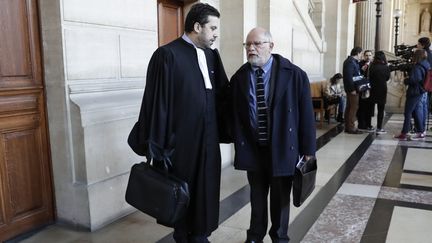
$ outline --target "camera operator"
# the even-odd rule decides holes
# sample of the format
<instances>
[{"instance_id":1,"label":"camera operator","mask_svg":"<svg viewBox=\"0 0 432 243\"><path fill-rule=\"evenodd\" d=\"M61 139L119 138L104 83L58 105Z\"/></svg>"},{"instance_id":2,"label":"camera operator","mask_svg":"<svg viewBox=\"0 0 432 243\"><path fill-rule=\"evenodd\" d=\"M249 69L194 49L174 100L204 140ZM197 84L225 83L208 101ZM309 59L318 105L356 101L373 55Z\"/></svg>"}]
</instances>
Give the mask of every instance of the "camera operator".
<instances>
[{"instance_id":1,"label":"camera operator","mask_svg":"<svg viewBox=\"0 0 432 243\"><path fill-rule=\"evenodd\" d=\"M419 49L414 52L413 59L414 65L408 77L404 80L404 84L408 85L408 89L406 91L406 98L404 114L404 121L402 130L400 134L393 138L401 140L406 140L410 137L407 134L410 126L411 120L411 116L414 116L415 125L417 129L417 134L409 138L414 140L423 139L425 138L424 131L423 117L422 116L423 112L422 108L419 104L422 96L424 92L422 85L426 72L430 67L429 63L427 60L427 52L423 49Z\"/></svg>"},{"instance_id":2,"label":"camera operator","mask_svg":"<svg viewBox=\"0 0 432 243\"><path fill-rule=\"evenodd\" d=\"M427 59L431 67L432 67L432 51L430 50L431 42L429 38L427 37L423 37L418 39L417 48L419 49L423 49L426 51L427 55ZM426 92L422 95L420 104L422 107L422 111L423 111L422 115L422 119L424 127L426 127L426 123L428 116L429 111L428 106L429 102L428 101L428 93ZM426 134L426 132L424 132L424 137Z\"/></svg>"}]
</instances>

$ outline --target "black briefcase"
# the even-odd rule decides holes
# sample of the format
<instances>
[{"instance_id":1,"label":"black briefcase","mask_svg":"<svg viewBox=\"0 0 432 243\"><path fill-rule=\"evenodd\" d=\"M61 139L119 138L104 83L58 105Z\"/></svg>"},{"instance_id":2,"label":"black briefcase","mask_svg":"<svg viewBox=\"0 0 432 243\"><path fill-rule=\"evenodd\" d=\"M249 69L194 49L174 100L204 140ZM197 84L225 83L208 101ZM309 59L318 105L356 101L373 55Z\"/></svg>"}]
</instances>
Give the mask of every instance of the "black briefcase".
<instances>
[{"instance_id":1,"label":"black briefcase","mask_svg":"<svg viewBox=\"0 0 432 243\"><path fill-rule=\"evenodd\" d=\"M176 222L185 214L189 203L189 193L187 183L177 178L168 172L168 169L160 169L155 167L148 162L143 162L132 166L126 192L125 198L128 203L139 210L155 218L158 223L172 228Z\"/></svg>"},{"instance_id":2,"label":"black briefcase","mask_svg":"<svg viewBox=\"0 0 432 243\"><path fill-rule=\"evenodd\" d=\"M304 201L308 198L313 191L315 187L317 168L317 161L315 157L313 157L308 160L303 158L297 163L296 167L293 182L293 203L295 207L300 207Z\"/></svg>"}]
</instances>

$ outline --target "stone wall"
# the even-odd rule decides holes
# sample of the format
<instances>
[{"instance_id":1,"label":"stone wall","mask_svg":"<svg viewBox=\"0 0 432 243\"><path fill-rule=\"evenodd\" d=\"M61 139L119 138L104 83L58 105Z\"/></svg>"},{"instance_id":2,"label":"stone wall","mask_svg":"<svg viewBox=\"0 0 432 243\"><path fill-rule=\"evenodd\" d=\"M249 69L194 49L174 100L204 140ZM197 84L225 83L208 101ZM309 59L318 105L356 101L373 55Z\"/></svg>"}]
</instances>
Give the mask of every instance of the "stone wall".
<instances>
[{"instance_id":1,"label":"stone wall","mask_svg":"<svg viewBox=\"0 0 432 243\"><path fill-rule=\"evenodd\" d=\"M130 166L142 159L132 153L126 142L127 136L138 114L144 85L147 66L151 54L157 47L157 11L156 0L133 0L125 2L118 0L95 0L91 1L77 0L40 0L40 7L49 126L57 215L59 221L94 230L134 210L124 202L124 194Z\"/></svg>"},{"instance_id":2,"label":"stone wall","mask_svg":"<svg viewBox=\"0 0 432 243\"><path fill-rule=\"evenodd\" d=\"M257 26L263 27L269 30L273 36L274 46L273 53L277 53L286 57L305 70L311 80L319 80L323 79L323 57L325 50L325 43L312 20L308 12L308 1L292 0L288 1L284 0L233 0L231 1L221 1L221 11L222 15L221 20L221 53L228 75L231 76L242 64L246 62L245 53L242 43L245 41L247 34L251 29Z\"/></svg>"}]
</instances>

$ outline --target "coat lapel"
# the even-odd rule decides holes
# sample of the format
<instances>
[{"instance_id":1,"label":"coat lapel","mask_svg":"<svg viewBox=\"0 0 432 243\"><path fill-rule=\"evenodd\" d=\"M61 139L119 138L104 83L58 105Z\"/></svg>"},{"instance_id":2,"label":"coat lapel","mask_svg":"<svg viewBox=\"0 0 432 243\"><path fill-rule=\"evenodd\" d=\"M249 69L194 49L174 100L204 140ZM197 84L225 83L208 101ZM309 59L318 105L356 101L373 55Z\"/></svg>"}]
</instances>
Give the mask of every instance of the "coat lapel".
<instances>
[{"instance_id":1,"label":"coat lapel","mask_svg":"<svg viewBox=\"0 0 432 243\"><path fill-rule=\"evenodd\" d=\"M247 131L252 131L252 130L249 113L249 105L250 99L249 95L250 89L250 76L249 74L250 66L251 65L247 64L243 66L242 65L241 69L238 74L237 85L238 88L240 92L239 93L239 97L236 97L236 99L239 99L240 104L244 105L245 103L246 107L239 107L239 116L242 121L243 124L248 127Z\"/></svg>"},{"instance_id":2,"label":"coat lapel","mask_svg":"<svg viewBox=\"0 0 432 243\"><path fill-rule=\"evenodd\" d=\"M272 67L272 76L271 81L270 92L270 107L273 109L277 104L280 100L281 96L285 93L289 86L289 83L292 82L292 73L290 63L284 60L280 55L274 54L273 56L275 61Z\"/></svg>"},{"instance_id":3,"label":"coat lapel","mask_svg":"<svg viewBox=\"0 0 432 243\"><path fill-rule=\"evenodd\" d=\"M250 77L247 66L246 67L245 66L240 74L239 80L240 82L239 86L241 90L241 92L243 96L247 101L249 104L249 99L250 81Z\"/></svg>"},{"instance_id":4,"label":"coat lapel","mask_svg":"<svg viewBox=\"0 0 432 243\"><path fill-rule=\"evenodd\" d=\"M268 101L269 107L273 107L272 104L273 104L275 88L276 78L278 75L277 76L278 64L278 60L277 60L274 58L271 69L271 73L269 91L270 92L269 95Z\"/></svg>"}]
</instances>

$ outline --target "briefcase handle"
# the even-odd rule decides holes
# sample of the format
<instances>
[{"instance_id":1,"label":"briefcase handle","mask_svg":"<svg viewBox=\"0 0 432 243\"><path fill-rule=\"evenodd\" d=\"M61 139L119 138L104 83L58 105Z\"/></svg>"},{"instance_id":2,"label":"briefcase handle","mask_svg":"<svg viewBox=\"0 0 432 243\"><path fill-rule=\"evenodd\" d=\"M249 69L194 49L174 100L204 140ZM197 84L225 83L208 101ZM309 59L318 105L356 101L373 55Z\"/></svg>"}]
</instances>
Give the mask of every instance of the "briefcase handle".
<instances>
[{"instance_id":1,"label":"briefcase handle","mask_svg":"<svg viewBox=\"0 0 432 243\"><path fill-rule=\"evenodd\" d=\"M149 155L146 156L147 160L143 163L147 163L152 166L162 170L167 173L172 170L173 166L171 161L170 158L174 151L174 149L167 150L162 148L155 143L149 141L149 151ZM154 150L158 151L156 152L156 154Z\"/></svg>"},{"instance_id":2,"label":"briefcase handle","mask_svg":"<svg viewBox=\"0 0 432 243\"><path fill-rule=\"evenodd\" d=\"M147 156L147 160L142 162L148 164L148 165L156 168L163 172L168 174L172 169L172 162L168 159L160 160L152 159L148 157Z\"/></svg>"}]
</instances>

